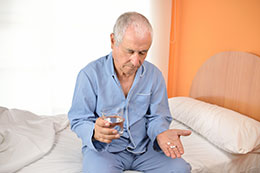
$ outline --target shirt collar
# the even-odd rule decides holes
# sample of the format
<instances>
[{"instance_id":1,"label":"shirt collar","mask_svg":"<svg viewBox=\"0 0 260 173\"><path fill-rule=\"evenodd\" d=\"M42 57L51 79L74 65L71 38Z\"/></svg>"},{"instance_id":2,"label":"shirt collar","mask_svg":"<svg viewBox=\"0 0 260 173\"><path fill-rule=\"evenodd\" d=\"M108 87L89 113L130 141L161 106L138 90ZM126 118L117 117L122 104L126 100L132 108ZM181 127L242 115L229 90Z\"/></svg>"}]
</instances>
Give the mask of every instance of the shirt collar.
<instances>
[{"instance_id":1,"label":"shirt collar","mask_svg":"<svg viewBox=\"0 0 260 173\"><path fill-rule=\"evenodd\" d=\"M112 52L110 52L108 56L108 60L107 58L108 63L105 64L107 64L107 68L108 72L111 76L116 76L116 74L114 66ZM146 71L145 62L145 60L142 65L140 66L142 67L139 67L136 74L138 74L135 76L143 77Z\"/></svg>"}]
</instances>

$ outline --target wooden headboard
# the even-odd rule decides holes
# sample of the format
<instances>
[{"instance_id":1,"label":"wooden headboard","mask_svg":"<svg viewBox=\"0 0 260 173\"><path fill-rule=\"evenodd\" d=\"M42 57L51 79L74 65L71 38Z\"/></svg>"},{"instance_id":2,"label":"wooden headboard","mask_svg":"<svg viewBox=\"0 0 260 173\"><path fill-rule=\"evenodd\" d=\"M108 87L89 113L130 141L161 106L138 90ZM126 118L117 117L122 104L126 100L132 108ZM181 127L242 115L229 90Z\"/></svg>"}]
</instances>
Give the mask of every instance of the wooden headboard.
<instances>
[{"instance_id":1,"label":"wooden headboard","mask_svg":"<svg viewBox=\"0 0 260 173\"><path fill-rule=\"evenodd\" d=\"M260 58L257 56L249 53L241 52L223 52L217 54L206 61L201 67L193 80L192 85L190 92L190 96L193 98L221 106L238 112L254 119L260 121Z\"/></svg>"}]
</instances>

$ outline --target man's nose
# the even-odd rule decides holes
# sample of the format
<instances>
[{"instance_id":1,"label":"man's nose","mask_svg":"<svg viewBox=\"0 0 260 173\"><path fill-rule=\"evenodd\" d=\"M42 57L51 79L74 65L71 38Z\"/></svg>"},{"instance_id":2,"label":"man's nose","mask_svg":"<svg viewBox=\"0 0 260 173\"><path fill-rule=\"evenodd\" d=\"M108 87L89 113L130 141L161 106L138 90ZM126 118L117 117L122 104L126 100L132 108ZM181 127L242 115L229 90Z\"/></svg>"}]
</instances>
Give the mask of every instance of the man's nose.
<instances>
[{"instance_id":1,"label":"man's nose","mask_svg":"<svg viewBox=\"0 0 260 173\"><path fill-rule=\"evenodd\" d=\"M131 58L131 63L135 66L140 66L140 57L138 53L134 53Z\"/></svg>"}]
</instances>

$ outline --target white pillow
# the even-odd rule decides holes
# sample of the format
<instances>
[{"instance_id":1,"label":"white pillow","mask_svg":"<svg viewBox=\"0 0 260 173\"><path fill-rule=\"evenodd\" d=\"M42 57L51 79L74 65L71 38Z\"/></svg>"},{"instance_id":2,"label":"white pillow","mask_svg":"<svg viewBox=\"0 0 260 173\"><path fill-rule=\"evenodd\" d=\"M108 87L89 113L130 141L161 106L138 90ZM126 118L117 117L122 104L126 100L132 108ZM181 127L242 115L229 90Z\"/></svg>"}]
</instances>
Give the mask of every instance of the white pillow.
<instances>
[{"instance_id":1,"label":"white pillow","mask_svg":"<svg viewBox=\"0 0 260 173\"><path fill-rule=\"evenodd\" d=\"M247 153L260 146L260 122L257 121L239 113L216 105L211 104L188 97L175 97L169 99L169 105L173 118L185 124L191 128L195 131L203 136L212 143L224 150L231 153L243 154Z\"/></svg>"}]
</instances>

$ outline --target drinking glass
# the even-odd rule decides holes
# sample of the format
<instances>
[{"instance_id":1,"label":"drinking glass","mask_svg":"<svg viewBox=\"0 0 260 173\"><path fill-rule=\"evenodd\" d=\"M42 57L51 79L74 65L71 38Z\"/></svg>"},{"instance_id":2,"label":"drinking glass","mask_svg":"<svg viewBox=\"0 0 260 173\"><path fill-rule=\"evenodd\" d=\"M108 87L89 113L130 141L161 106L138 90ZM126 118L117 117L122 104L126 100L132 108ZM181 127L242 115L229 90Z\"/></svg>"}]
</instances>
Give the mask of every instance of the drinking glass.
<instances>
[{"instance_id":1,"label":"drinking glass","mask_svg":"<svg viewBox=\"0 0 260 173\"><path fill-rule=\"evenodd\" d=\"M106 109L102 111L102 118L107 121L111 124L110 127L115 129L117 130L119 135L121 136L122 135L124 130L123 127L124 120L123 116L124 110L123 108L117 108L113 109Z\"/></svg>"}]
</instances>

